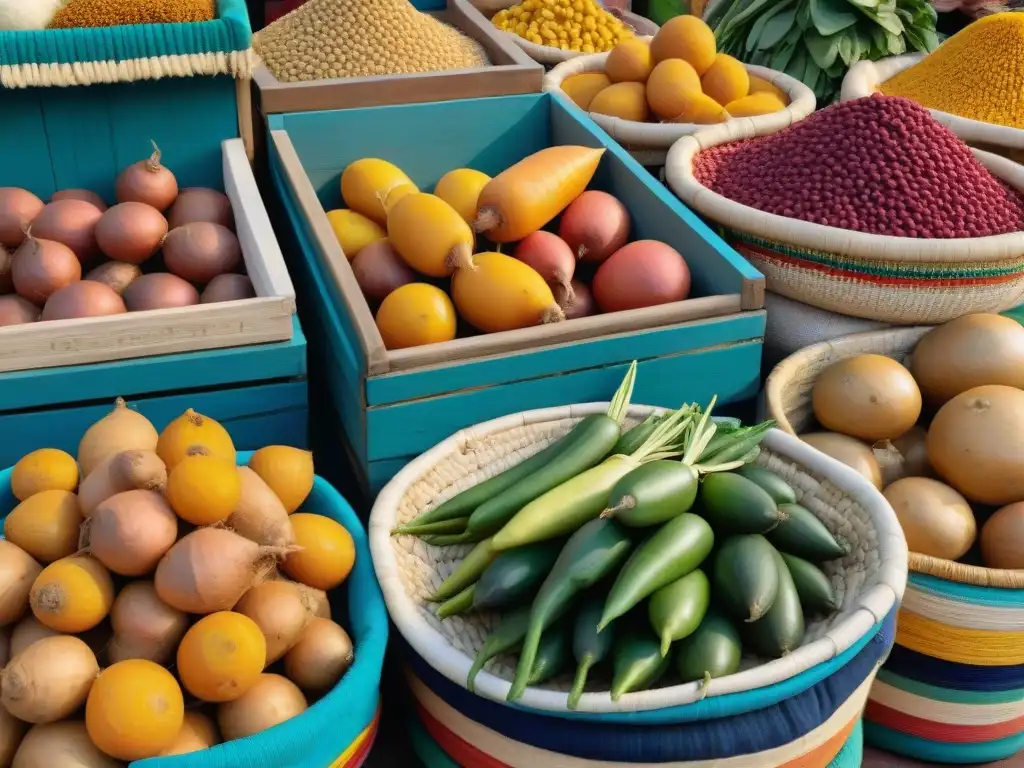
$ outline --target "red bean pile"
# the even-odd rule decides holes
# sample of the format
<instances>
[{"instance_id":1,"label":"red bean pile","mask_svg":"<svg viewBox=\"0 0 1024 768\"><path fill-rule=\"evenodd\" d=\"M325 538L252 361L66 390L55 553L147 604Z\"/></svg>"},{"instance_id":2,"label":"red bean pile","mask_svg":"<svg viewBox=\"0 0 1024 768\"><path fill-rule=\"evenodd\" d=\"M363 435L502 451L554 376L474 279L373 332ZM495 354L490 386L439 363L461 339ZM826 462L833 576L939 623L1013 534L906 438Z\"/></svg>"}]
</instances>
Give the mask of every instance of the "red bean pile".
<instances>
[{"instance_id":1,"label":"red bean pile","mask_svg":"<svg viewBox=\"0 0 1024 768\"><path fill-rule=\"evenodd\" d=\"M693 168L699 183L734 201L765 212L824 225L874 234L918 238L962 238L981 237L1024 230L1024 199L990 174L959 138L932 118L926 109L907 99L877 95L831 106L776 134L713 148L698 154Z\"/></svg>"}]
</instances>

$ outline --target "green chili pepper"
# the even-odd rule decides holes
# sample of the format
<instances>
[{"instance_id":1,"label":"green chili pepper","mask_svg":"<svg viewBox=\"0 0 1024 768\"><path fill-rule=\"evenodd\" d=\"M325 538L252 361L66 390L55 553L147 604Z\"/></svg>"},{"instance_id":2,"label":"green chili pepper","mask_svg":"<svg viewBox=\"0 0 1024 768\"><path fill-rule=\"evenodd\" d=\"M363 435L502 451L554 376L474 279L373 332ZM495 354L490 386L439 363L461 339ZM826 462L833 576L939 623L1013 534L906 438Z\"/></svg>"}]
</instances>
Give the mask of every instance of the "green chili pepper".
<instances>
[{"instance_id":1,"label":"green chili pepper","mask_svg":"<svg viewBox=\"0 0 1024 768\"><path fill-rule=\"evenodd\" d=\"M518 649L527 631L530 617L530 608L524 607L506 614L494 631L489 634L476 656L467 678L467 689L474 693L475 679L487 662L500 654Z\"/></svg>"},{"instance_id":2,"label":"green chili pepper","mask_svg":"<svg viewBox=\"0 0 1024 768\"><path fill-rule=\"evenodd\" d=\"M598 626L604 606L604 597L600 595L593 595L586 600L578 613L574 624L573 645L574 656L578 666L568 701L568 709L575 709L584 691L590 669L600 663L607 657L614 643L615 624L599 631Z\"/></svg>"},{"instance_id":3,"label":"green chili pepper","mask_svg":"<svg viewBox=\"0 0 1024 768\"><path fill-rule=\"evenodd\" d=\"M563 618L552 626L544 633L538 649L528 681L528 685L538 685L552 678L564 670L568 663L570 656L569 650L572 622Z\"/></svg>"},{"instance_id":4,"label":"green chili pepper","mask_svg":"<svg viewBox=\"0 0 1024 768\"><path fill-rule=\"evenodd\" d=\"M497 553L491 548L491 539L486 539L478 544L456 567L438 589L434 596L430 598L430 602L442 602L451 598L478 580L481 575L496 557Z\"/></svg>"},{"instance_id":5,"label":"green chili pepper","mask_svg":"<svg viewBox=\"0 0 1024 768\"><path fill-rule=\"evenodd\" d=\"M461 592L439 606L436 612L437 617L443 620L452 616L468 612L473 608L473 595L477 586L474 584L466 588Z\"/></svg>"},{"instance_id":6,"label":"green chili pepper","mask_svg":"<svg viewBox=\"0 0 1024 768\"><path fill-rule=\"evenodd\" d=\"M551 570L561 550L561 544L544 543L520 548L501 553L480 576L474 596L474 609L479 610L493 610L516 604L532 596Z\"/></svg>"},{"instance_id":7,"label":"green chili pepper","mask_svg":"<svg viewBox=\"0 0 1024 768\"><path fill-rule=\"evenodd\" d=\"M611 697L613 701L618 701L624 694L650 688L664 675L670 664L670 658L662 655L659 641L647 628L640 626L631 626L617 641L614 648L613 675Z\"/></svg>"},{"instance_id":8,"label":"green chili pepper","mask_svg":"<svg viewBox=\"0 0 1024 768\"><path fill-rule=\"evenodd\" d=\"M708 609L710 600L710 583L703 571L697 569L660 589L653 594L648 602L648 615L652 627L661 639L661 650L663 655L667 656L673 642L684 639L695 631L703 619Z\"/></svg>"},{"instance_id":9,"label":"green chili pepper","mask_svg":"<svg viewBox=\"0 0 1024 768\"><path fill-rule=\"evenodd\" d=\"M417 536L438 535L461 534L465 532L469 517L453 519L399 527L393 530L391 535L410 535Z\"/></svg>"}]
</instances>

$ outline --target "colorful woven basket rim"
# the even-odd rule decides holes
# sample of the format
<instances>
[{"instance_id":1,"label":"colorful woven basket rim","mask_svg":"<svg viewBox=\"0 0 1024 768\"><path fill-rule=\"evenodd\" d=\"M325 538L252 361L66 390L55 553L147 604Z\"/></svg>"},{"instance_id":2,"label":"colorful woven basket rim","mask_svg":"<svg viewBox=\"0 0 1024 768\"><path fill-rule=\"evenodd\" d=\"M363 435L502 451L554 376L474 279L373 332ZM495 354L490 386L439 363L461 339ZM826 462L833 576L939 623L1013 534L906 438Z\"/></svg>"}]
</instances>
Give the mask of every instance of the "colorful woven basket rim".
<instances>
[{"instance_id":1,"label":"colorful woven basket rim","mask_svg":"<svg viewBox=\"0 0 1024 768\"><path fill-rule=\"evenodd\" d=\"M864 735L866 743L883 750L902 755L931 764L970 764L994 762L1012 757L1024 748L1024 733L997 740L970 744L931 740L905 733L873 720L868 714L864 720Z\"/></svg>"},{"instance_id":2,"label":"colorful woven basket rim","mask_svg":"<svg viewBox=\"0 0 1024 768\"><path fill-rule=\"evenodd\" d=\"M253 68L253 57L250 49L252 32L245 0L217 0L217 19L207 22L139 25L33 31L0 31L0 86L5 88L56 87L159 79L169 77L228 75L240 79L250 79Z\"/></svg>"},{"instance_id":3,"label":"colorful woven basket rim","mask_svg":"<svg viewBox=\"0 0 1024 768\"><path fill-rule=\"evenodd\" d=\"M885 669L902 677L937 687L960 691L991 692L1009 691L1024 688L1024 665L983 666L945 660L924 654L896 643L892 647Z\"/></svg>"}]
</instances>

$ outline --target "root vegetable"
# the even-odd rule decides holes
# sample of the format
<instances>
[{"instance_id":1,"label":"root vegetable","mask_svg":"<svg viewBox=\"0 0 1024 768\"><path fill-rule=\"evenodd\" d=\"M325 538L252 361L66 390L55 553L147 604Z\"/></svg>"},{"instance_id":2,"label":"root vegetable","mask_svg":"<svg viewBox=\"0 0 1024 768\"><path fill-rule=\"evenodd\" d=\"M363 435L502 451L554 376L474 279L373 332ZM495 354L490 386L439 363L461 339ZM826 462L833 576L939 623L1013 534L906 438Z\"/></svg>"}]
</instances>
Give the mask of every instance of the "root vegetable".
<instances>
[{"instance_id":1,"label":"root vegetable","mask_svg":"<svg viewBox=\"0 0 1024 768\"><path fill-rule=\"evenodd\" d=\"M277 557L287 551L280 548L263 547L229 530L213 528L200 528L185 536L171 548L157 566L154 582L158 594L163 601L178 609L189 613L206 614L230 609L250 587L259 582L272 569Z\"/></svg>"},{"instance_id":2,"label":"root vegetable","mask_svg":"<svg viewBox=\"0 0 1024 768\"><path fill-rule=\"evenodd\" d=\"M28 606L30 591L35 580L42 571L41 565L22 549L9 541L0 538L0 626L5 626L14 622L23 616Z\"/></svg>"},{"instance_id":3,"label":"root vegetable","mask_svg":"<svg viewBox=\"0 0 1024 768\"><path fill-rule=\"evenodd\" d=\"M325 591L297 582L291 582L297 585L301 593L304 607L313 618L321 618L330 620L332 617L329 597Z\"/></svg>"},{"instance_id":4,"label":"root vegetable","mask_svg":"<svg viewBox=\"0 0 1024 768\"><path fill-rule=\"evenodd\" d=\"M69 247L83 263L95 255L97 251L95 230L104 213L101 209L86 201L75 199L64 199L47 204L31 223L34 236L38 238L57 241Z\"/></svg>"},{"instance_id":5,"label":"root vegetable","mask_svg":"<svg viewBox=\"0 0 1024 768\"><path fill-rule=\"evenodd\" d=\"M96 193L86 189L69 189L56 192L50 197L50 202L61 200L78 200L90 203L102 212L106 210L108 206L101 196Z\"/></svg>"},{"instance_id":6,"label":"root vegetable","mask_svg":"<svg viewBox=\"0 0 1024 768\"><path fill-rule=\"evenodd\" d=\"M139 576L150 573L175 542L178 534L178 519L160 492L145 490L132 490L117 494L103 501L92 513L87 528L86 543L93 556L114 573L127 576Z\"/></svg>"},{"instance_id":7,"label":"root vegetable","mask_svg":"<svg viewBox=\"0 0 1024 768\"><path fill-rule=\"evenodd\" d=\"M120 493L135 490L162 491L167 483L167 468L153 450L128 450L108 456L83 480L78 492L78 497L83 516L88 518L101 503Z\"/></svg>"},{"instance_id":8,"label":"root vegetable","mask_svg":"<svg viewBox=\"0 0 1024 768\"><path fill-rule=\"evenodd\" d=\"M234 463L236 459L236 451L230 436L225 428L214 420L188 408L184 414L173 421L160 433L156 451L170 471L189 454L190 449L197 446L205 447L211 455L221 457Z\"/></svg>"},{"instance_id":9,"label":"root vegetable","mask_svg":"<svg viewBox=\"0 0 1024 768\"><path fill-rule=\"evenodd\" d=\"M123 298L129 311L142 311L192 306L199 303L200 297L196 288L188 282L175 275L167 273L154 273L140 276L125 290Z\"/></svg>"},{"instance_id":10,"label":"root vegetable","mask_svg":"<svg viewBox=\"0 0 1024 768\"><path fill-rule=\"evenodd\" d=\"M218 224L234 231L234 217L230 199L219 191L207 188L194 187L181 190L173 204L168 215L169 226L172 229L196 222L208 222Z\"/></svg>"},{"instance_id":11,"label":"root vegetable","mask_svg":"<svg viewBox=\"0 0 1024 768\"><path fill-rule=\"evenodd\" d=\"M159 211L165 211L174 203L178 193L178 185L173 173L161 164L161 152L155 142L151 142L154 150L149 158L135 163L123 170L116 180L115 193L118 203L134 202L147 204Z\"/></svg>"},{"instance_id":12,"label":"root vegetable","mask_svg":"<svg viewBox=\"0 0 1024 768\"><path fill-rule=\"evenodd\" d=\"M11 632L11 628L0 629L0 669L7 664L11 657L10 648ZM2 765L2 761L0 761L0 765Z\"/></svg>"},{"instance_id":13,"label":"root vegetable","mask_svg":"<svg viewBox=\"0 0 1024 768\"><path fill-rule=\"evenodd\" d=\"M248 465L271 489L282 503L289 515L294 513L307 499L313 488L315 477L313 454L309 451L289 446L271 445L259 449L251 456Z\"/></svg>"},{"instance_id":14,"label":"root vegetable","mask_svg":"<svg viewBox=\"0 0 1024 768\"><path fill-rule=\"evenodd\" d=\"M851 437L832 432L819 432L800 435L800 439L823 453L853 469L864 477L878 489L883 489L883 480L880 466L871 448L861 441Z\"/></svg>"},{"instance_id":15,"label":"root vegetable","mask_svg":"<svg viewBox=\"0 0 1024 768\"><path fill-rule=\"evenodd\" d=\"M202 292L199 302L205 304L248 299L256 297L256 292L249 277L245 275L233 274L222 274L213 278Z\"/></svg>"},{"instance_id":16,"label":"root vegetable","mask_svg":"<svg viewBox=\"0 0 1024 768\"><path fill-rule=\"evenodd\" d=\"M240 497L233 512L227 520L227 525L238 534L258 544L273 547L287 547L296 542L288 512L280 500L267 483L261 479L259 475L249 467L238 467L236 472L240 482Z\"/></svg>"},{"instance_id":17,"label":"root vegetable","mask_svg":"<svg viewBox=\"0 0 1024 768\"><path fill-rule=\"evenodd\" d=\"M896 481L885 488L883 494L893 509L904 533L909 551L943 559L957 560L969 551L973 545L977 534L977 526L972 509L966 499L952 488L936 480L918 477L908 477Z\"/></svg>"},{"instance_id":18,"label":"root vegetable","mask_svg":"<svg viewBox=\"0 0 1024 768\"><path fill-rule=\"evenodd\" d=\"M0 327L24 324L39 321L41 313L40 309L20 296L12 294L13 295L0 295Z\"/></svg>"},{"instance_id":19,"label":"root vegetable","mask_svg":"<svg viewBox=\"0 0 1024 768\"><path fill-rule=\"evenodd\" d=\"M404 172L389 162L376 158L365 158L356 161L347 166L343 172L340 181L342 198L348 208L369 218L382 225L386 223L389 210L405 196L419 192L418 188Z\"/></svg>"},{"instance_id":20,"label":"root vegetable","mask_svg":"<svg viewBox=\"0 0 1024 768\"><path fill-rule=\"evenodd\" d=\"M55 562L44 568L33 583L29 599L32 612L39 621L50 628L63 633L76 634L88 631L100 624L109 614L114 598L114 588L110 574L104 566L92 557L75 555Z\"/></svg>"},{"instance_id":21,"label":"root vegetable","mask_svg":"<svg viewBox=\"0 0 1024 768\"><path fill-rule=\"evenodd\" d=\"M317 618L310 622L296 644L285 654L284 663L287 676L301 688L311 692L322 692L333 688L349 669L355 658L352 643L345 629L332 621Z\"/></svg>"},{"instance_id":22,"label":"root vegetable","mask_svg":"<svg viewBox=\"0 0 1024 768\"><path fill-rule=\"evenodd\" d=\"M141 276L141 271L137 265L119 261L107 261L93 269L85 275L84 279L106 285L119 295L123 295L125 291L135 279Z\"/></svg>"},{"instance_id":23,"label":"root vegetable","mask_svg":"<svg viewBox=\"0 0 1024 768\"><path fill-rule=\"evenodd\" d=\"M159 755L173 743L180 732L184 719L184 704L182 692L175 678L164 668L150 661L134 659L117 663L104 670L96 680L86 702L85 721L89 736L93 743L107 754L125 761L141 760Z\"/></svg>"},{"instance_id":24,"label":"root vegetable","mask_svg":"<svg viewBox=\"0 0 1024 768\"><path fill-rule=\"evenodd\" d=\"M609 193L589 189L571 203L561 217L558 232L577 258L585 262L601 264L628 242L631 225L629 213L623 204Z\"/></svg>"},{"instance_id":25,"label":"root vegetable","mask_svg":"<svg viewBox=\"0 0 1024 768\"><path fill-rule=\"evenodd\" d=\"M1024 503L1018 502L999 508L983 525L980 539L982 558L985 565L990 568L1009 569L1015 570L1024 569Z\"/></svg>"},{"instance_id":26,"label":"root vegetable","mask_svg":"<svg viewBox=\"0 0 1024 768\"><path fill-rule=\"evenodd\" d=\"M556 303L550 287L536 271L514 258L497 252L479 253L473 257L476 268L458 270L452 280L452 297L461 317L479 330L488 333L519 329L564 320L564 314Z\"/></svg>"},{"instance_id":27,"label":"root vegetable","mask_svg":"<svg viewBox=\"0 0 1024 768\"><path fill-rule=\"evenodd\" d=\"M239 698L255 685L267 663L267 648L264 636L258 625L248 616L229 611L221 611L204 617L186 632L177 652L177 670L184 686L191 694L204 701L213 702L227 702Z\"/></svg>"},{"instance_id":28,"label":"root vegetable","mask_svg":"<svg viewBox=\"0 0 1024 768\"><path fill-rule=\"evenodd\" d=\"M294 579L315 588L329 591L340 585L349 575L355 560L355 547L352 537L343 526L330 518L321 515L308 513L298 513L290 517L295 535L295 544L302 548L288 554L282 565L282 570Z\"/></svg>"},{"instance_id":29,"label":"root vegetable","mask_svg":"<svg viewBox=\"0 0 1024 768\"><path fill-rule=\"evenodd\" d=\"M29 453L17 462L13 469L10 480L12 492L19 501L24 501L35 494L48 490L74 491L78 485L79 473L77 464L71 455L58 449L44 448Z\"/></svg>"},{"instance_id":30,"label":"root vegetable","mask_svg":"<svg viewBox=\"0 0 1024 768\"><path fill-rule=\"evenodd\" d=\"M218 722L224 738L229 741L244 738L264 731L303 713L308 707L305 697L296 685L284 677L274 674L262 674L256 684L243 696L218 708Z\"/></svg>"},{"instance_id":31,"label":"root vegetable","mask_svg":"<svg viewBox=\"0 0 1024 768\"><path fill-rule=\"evenodd\" d=\"M38 197L24 189L13 187L0 187L0 246L14 248L21 244L25 230L41 212L45 205Z\"/></svg>"},{"instance_id":32,"label":"root vegetable","mask_svg":"<svg viewBox=\"0 0 1024 768\"><path fill-rule=\"evenodd\" d=\"M186 711L182 727L174 743L160 754L164 757L194 753L210 748L220 743L220 740L216 724L209 718L198 712Z\"/></svg>"},{"instance_id":33,"label":"root vegetable","mask_svg":"<svg viewBox=\"0 0 1024 768\"><path fill-rule=\"evenodd\" d=\"M928 461L927 448L927 431L916 425L893 441L879 441L873 445L873 453L882 471L883 488L904 477L933 477L934 473Z\"/></svg>"},{"instance_id":34,"label":"root vegetable","mask_svg":"<svg viewBox=\"0 0 1024 768\"><path fill-rule=\"evenodd\" d=\"M132 658L148 659L159 664L166 664L173 656L189 625L189 617L183 612L169 606L159 598L151 581L137 581L124 587L114 602L110 618L114 635L108 648L110 662L117 662Z\"/></svg>"},{"instance_id":35,"label":"root vegetable","mask_svg":"<svg viewBox=\"0 0 1024 768\"><path fill-rule=\"evenodd\" d=\"M128 408L126 403L120 396L115 402L113 410L90 427L83 436L78 446L77 457L82 470L82 477L87 478L89 474L107 458L124 451L138 450L143 451L154 451L157 447L159 436L156 430L146 417L136 411Z\"/></svg>"},{"instance_id":36,"label":"root vegetable","mask_svg":"<svg viewBox=\"0 0 1024 768\"><path fill-rule=\"evenodd\" d=\"M75 553L78 548L79 529L83 519L77 496L73 492L64 490L47 490L34 495L18 505L4 520L4 537L42 563L49 563Z\"/></svg>"},{"instance_id":37,"label":"root vegetable","mask_svg":"<svg viewBox=\"0 0 1024 768\"><path fill-rule=\"evenodd\" d=\"M640 240L628 244L614 253L598 268L592 283L592 289L596 302L603 312L613 312L654 306L684 300L688 297L691 285L690 273L687 264L680 254L668 245L655 240Z\"/></svg>"},{"instance_id":38,"label":"root vegetable","mask_svg":"<svg viewBox=\"0 0 1024 768\"><path fill-rule=\"evenodd\" d=\"M21 653L35 642L50 637L63 634L46 626L32 615L28 615L14 626L11 632L10 653L11 658Z\"/></svg>"},{"instance_id":39,"label":"root vegetable","mask_svg":"<svg viewBox=\"0 0 1024 768\"><path fill-rule=\"evenodd\" d=\"M434 190L434 194L446 202L459 213L467 223L472 224L477 216L479 196L483 188L490 182L491 178L482 172L467 168L460 168L448 172L439 180Z\"/></svg>"},{"instance_id":40,"label":"root vegetable","mask_svg":"<svg viewBox=\"0 0 1024 768\"><path fill-rule=\"evenodd\" d=\"M33 726L25 736L10 768L87 768L123 768L123 763L105 754L93 744L89 737L85 724L76 720Z\"/></svg>"},{"instance_id":41,"label":"root vegetable","mask_svg":"<svg viewBox=\"0 0 1024 768\"><path fill-rule=\"evenodd\" d=\"M278 660L298 642L311 618L304 605L301 592L295 584L287 581L272 580L257 585L248 590L233 610L250 618L258 625L266 640L266 665Z\"/></svg>"},{"instance_id":42,"label":"root vegetable","mask_svg":"<svg viewBox=\"0 0 1024 768\"><path fill-rule=\"evenodd\" d=\"M28 229L25 240L15 253L11 268L11 274L14 287L18 294L33 303L41 305L56 291L81 279L82 275L81 264L73 251L61 243L34 237Z\"/></svg>"},{"instance_id":43,"label":"root vegetable","mask_svg":"<svg viewBox=\"0 0 1024 768\"><path fill-rule=\"evenodd\" d=\"M242 482L237 468L233 463L221 458L209 455L205 448L195 447L190 455L177 464L169 476L165 493L168 502L176 514L186 521L195 525L210 525L225 521L238 506L242 496Z\"/></svg>"},{"instance_id":44,"label":"root vegetable","mask_svg":"<svg viewBox=\"0 0 1024 768\"><path fill-rule=\"evenodd\" d=\"M109 287L101 283L83 280L71 284L54 292L44 306L40 319L47 321L107 316L125 313L127 310L121 297Z\"/></svg>"},{"instance_id":45,"label":"root vegetable","mask_svg":"<svg viewBox=\"0 0 1024 768\"><path fill-rule=\"evenodd\" d=\"M416 281L416 274L402 258L386 238L365 246L352 260L352 267L356 280L368 301L373 302L381 302L392 292L398 288Z\"/></svg>"},{"instance_id":46,"label":"root vegetable","mask_svg":"<svg viewBox=\"0 0 1024 768\"><path fill-rule=\"evenodd\" d=\"M242 254L239 240L230 229L219 224L207 222L194 222L171 230L163 242L164 262L170 272L193 283L206 284L219 275L231 272L239 267L242 262Z\"/></svg>"},{"instance_id":47,"label":"root vegetable","mask_svg":"<svg viewBox=\"0 0 1024 768\"><path fill-rule=\"evenodd\" d=\"M22 721L35 724L55 722L68 716L84 703L99 672L99 666L93 651L80 639L66 634L39 640L17 655L0 673L0 701L7 711Z\"/></svg>"},{"instance_id":48,"label":"root vegetable","mask_svg":"<svg viewBox=\"0 0 1024 768\"><path fill-rule=\"evenodd\" d=\"M15 755L19 748L28 726L13 716L4 708L0 706L0 765L4 768L11 768ZM50 768L54 763L46 765L40 764L37 768Z\"/></svg>"},{"instance_id":49,"label":"root vegetable","mask_svg":"<svg viewBox=\"0 0 1024 768\"><path fill-rule=\"evenodd\" d=\"M152 206L141 202L122 202L107 210L102 216L95 228L96 241L100 249L111 259L134 264L142 264L155 254L168 234L167 221L159 210Z\"/></svg>"},{"instance_id":50,"label":"root vegetable","mask_svg":"<svg viewBox=\"0 0 1024 768\"><path fill-rule=\"evenodd\" d=\"M416 193L404 197L390 209L387 221L387 236L389 241L406 263L413 269L428 276L440 278L450 276L457 268L472 266L475 240L472 230L455 209L439 197L425 193Z\"/></svg>"},{"instance_id":51,"label":"root vegetable","mask_svg":"<svg viewBox=\"0 0 1024 768\"><path fill-rule=\"evenodd\" d=\"M571 299L573 294L570 282L575 270L576 260L573 252L565 242L558 236L546 231L539 231L525 237L516 247L513 256L535 270L553 288L558 285Z\"/></svg>"}]
</instances>

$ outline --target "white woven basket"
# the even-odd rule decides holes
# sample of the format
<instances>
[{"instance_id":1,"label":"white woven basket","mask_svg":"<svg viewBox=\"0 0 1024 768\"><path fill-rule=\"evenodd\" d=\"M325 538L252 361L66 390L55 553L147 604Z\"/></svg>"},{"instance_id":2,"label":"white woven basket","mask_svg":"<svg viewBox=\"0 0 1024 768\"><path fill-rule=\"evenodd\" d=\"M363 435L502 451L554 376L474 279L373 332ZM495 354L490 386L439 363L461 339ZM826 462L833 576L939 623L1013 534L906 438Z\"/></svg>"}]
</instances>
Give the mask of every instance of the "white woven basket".
<instances>
[{"instance_id":1,"label":"white woven basket","mask_svg":"<svg viewBox=\"0 0 1024 768\"><path fill-rule=\"evenodd\" d=\"M435 669L459 686L465 686L472 659L498 621L495 615L457 616L441 622L427 600L470 548L436 548L410 536L392 537L389 531L419 515L431 502L439 502L512 466L563 436L585 415L606 412L606 402L516 413L460 431L411 462L381 491L370 515L369 534L374 566L393 622L414 651ZM816 514L850 550L850 555L826 565L841 607L831 618L809 624L804 644L786 657L764 663L747 658L741 672L711 681L706 687L691 682L630 694L613 703L606 689L583 695L578 712L625 712L657 709L690 703L706 697L758 689L788 679L844 652L888 614L901 598L906 583L907 557L905 539L893 512L879 492L855 472L780 430L771 430L763 445L759 461L791 483L801 503ZM504 703L515 668L506 657L491 662L475 681L476 694ZM569 681L560 679L549 685L528 688L520 703L527 708L546 711L565 711ZM638 423L655 408L632 406L627 425Z\"/></svg>"},{"instance_id":2,"label":"white woven basket","mask_svg":"<svg viewBox=\"0 0 1024 768\"><path fill-rule=\"evenodd\" d=\"M741 121L732 121L680 138L671 148L665 166L666 183L685 203L728 230L726 238L765 275L767 290L830 311L887 323L906 325L938 324L972 312L1002 312L1024 302L1024 231L972 239L920 239L877 235L830 227L767 213L731 200L699 184L692 171L697 153L715 146L756 137L750 126ZM974 149L974 154L989 171L1015 189L1024 192L1024 166L1000 156ZM924 280L917 275L924 268L940 276ZM990 269L1003 272L998 283L987 278ZM780 247L786 251L786 259L775 257Z\"/></svg>"},{"instance_id":3,"label":"white woven basket","mask_svg":"<svg viewBox=\"0 0 1024 768\"><path fill-rule=\"evenodd\" d=\"M510 32L502 31L500 33L508 36L514 43L520 47L536 62L551 66L576 58L581 58L588 55L582 52L567 51L550 46L536 44ZM628 11L620 11L609 9L609 11L618 17L634 30L635 34L643 39L647 39L656 34L660 27L648 19ZM506 2L502 7L511 7Z\"/></svg>"},{"instance_id":4,"label":"white woven basket","mask_svg":"<svg viewBox=\"0 0 1024 768\"><path fill-rule=\"evenodd\" d=\"M841 91L841 101L847 101L872 95L880 90L881 85L896 75L923 60L928 54L917 53L886 58L876 61L863 60L851 67L844 78ZM929 109L932 116L966 142L972 144L984 144L1014 150L1024 150L1024 130L1017 128L978 121L933 109Z\"/></svg>"},{"instance_id":5,"label":"white woven basket","mask_svg":"<svg viewBox=\"0 0 1024 768\"><path fill-rule=\"evenodd\" d=\"M791 104L779 112L748 118L733 118L722 125L741 124L758 136L775 133L805 118L816 109L816 101L813 91L803 83L781 72L745 63L748 72L770 82L787 94ZM590 117L618 142L628 149L666 150L681 137L709 127L707 125L686 123L651 123L631 121L589 112ZM603 72L608 53L581 56L560 64L545 75L542 89L566 96L560 85L569 77L584 73Z\"/></svg>"}]
</instances>

